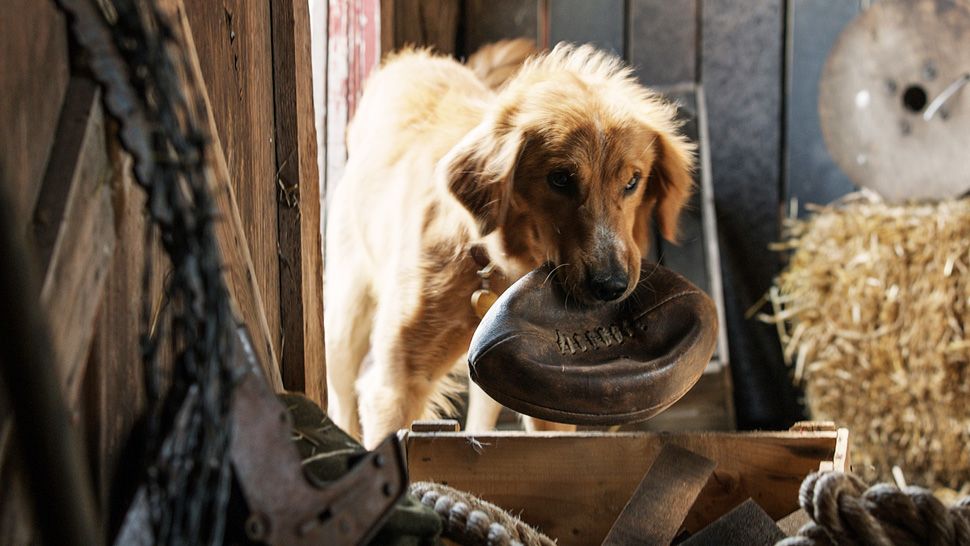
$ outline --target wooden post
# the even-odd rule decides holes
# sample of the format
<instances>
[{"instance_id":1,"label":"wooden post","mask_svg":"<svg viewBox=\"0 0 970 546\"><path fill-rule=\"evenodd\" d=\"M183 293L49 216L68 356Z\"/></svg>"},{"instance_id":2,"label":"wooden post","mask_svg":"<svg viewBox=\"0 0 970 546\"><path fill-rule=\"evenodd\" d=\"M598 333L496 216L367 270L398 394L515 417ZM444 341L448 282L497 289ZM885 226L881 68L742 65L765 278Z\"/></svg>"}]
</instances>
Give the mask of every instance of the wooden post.
<instances>
[{"instance_id":1,"label":"wooden post","mask_svg":"<svg viewBox=\"0 0 970 546\"><path fill-rule=\"evenodd\" d=\"M309 7L306 1L272 0L272 22L277 172L280 275L280 311L283 334L281 369L284 388L291 390L304 391L311 399L326 407L326 385L323 320L323 273L321 227L320 177L317 162L317 150L313 96Z\"/></svg>"},{"instance_id":2,"label":"wooden post","mask_svg":"<svg viewBox=\"0 0 970 546\"><path fill-rule=\"evenodd\" d=\"M174 10L173 14L179 22L192 71L191 77L200 87L204 100L211 138L211 186L218 211L224 220L215 224L217 236L226 266L226 278L237 311L245 324L249 327L253 340L254 347L272 388L278 391L282 389L282 381L261 295L257 281L250 248L246 237L235 196L235 191L230 181L229 169L217 129L210 101L202 75L192 31L186 16L181 0L170 0L163 5Z\"/></svg>"}]
</instances>

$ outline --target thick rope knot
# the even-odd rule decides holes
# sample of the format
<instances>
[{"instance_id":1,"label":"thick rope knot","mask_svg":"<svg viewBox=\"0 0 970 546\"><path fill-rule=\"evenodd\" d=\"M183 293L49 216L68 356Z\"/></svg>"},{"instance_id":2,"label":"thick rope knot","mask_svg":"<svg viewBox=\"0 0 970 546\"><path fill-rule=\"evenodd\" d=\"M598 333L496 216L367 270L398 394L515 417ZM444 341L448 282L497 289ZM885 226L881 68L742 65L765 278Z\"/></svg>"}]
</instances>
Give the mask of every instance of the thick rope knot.
<instances>
[{"instance_id":1,"label":"thick rope knot","mask_svg":"<svg viewBox=\"0 0 970 546\"><path fill-rule=\"evenodd\" d=\"M929 491L918 487L907 487L902 490L889 484L880 484L867 488L856 476L839 472L822 472L809 475L802 484L799 495L800 504L813 521L805 525L796 536L780 541L777 546L894 546L943 546L970 545L970 496L948 508Z\"/></svg>"},{"instance_id":2,"label":"thick rope knot","mask_svg":"<svg viewBox=\"0 0 970 546\"><path fill-rule=\"evenodd\" d=\"M440 484L428 482L416 482L410 485L410 492L418 498L422 504L431 508L437 513L443 522L443 536L462 546L554 546L555 542L499 507L465 492Z\"/></svg>"}]
</instances>

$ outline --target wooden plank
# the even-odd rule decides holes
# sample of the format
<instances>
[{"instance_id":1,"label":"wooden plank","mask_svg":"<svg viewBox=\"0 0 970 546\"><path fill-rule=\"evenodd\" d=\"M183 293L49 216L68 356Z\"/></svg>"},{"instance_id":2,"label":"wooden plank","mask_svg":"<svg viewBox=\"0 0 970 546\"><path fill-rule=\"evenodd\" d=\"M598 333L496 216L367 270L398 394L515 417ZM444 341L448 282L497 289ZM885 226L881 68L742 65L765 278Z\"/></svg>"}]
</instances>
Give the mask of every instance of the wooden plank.
<instances>
[{"instance_id":1,"label":"wooden plank","mask_svg":"<svg viewBox=\"0 0 970 546\"><path fill-rule=\"evenodd\" d=\"M3 90L0 94L0 125L5 133L0 141L0 182L7 190L25 228L30 219L54 137L69 77L69 62L65 21L53 2L30 0L14 0L4 3L4 15L0 19L0 76L3 82Z\"/></svg>"},{"instance_id":2,"label":"wooden plank","mask_svg":"<svg viewBox=\"0 0 970 546\"><path fill-rule=\"evenodd\" d=\"M811 431L837 431L838 429L834 421L798 421L791 426L789 430L798 432Z\"/></svg>"},{"instance_id":3,"label":"wooden plank","mask_svg":"<svg viewBox=\"0 0 970 546\"><path fill-rule=\"evenodd\" d=\"M229 174L253 263L256 282L259 288L274 352L279 355L281 349L280 290L280 261L278 257L278 227L274 111L272 41L269 2L240 0L186 0L184 4L189 23L199 39L196 45L199 62L209 96L212 111L229 170Z\"/></svg>"},{"instance_id":4,"label":"wooden plank","mask_svg":"<svg viewBox=\"0 0 970 546\"><path fill-rule=\"evenodd\" d=\"M718 341L708 373L713 373L716 366L727 367L729 362L719 244L710 159L710 139L706 116L705 96L703 86L688 83L659 88L668 98L678 103L681 119L686 121L683 130L690 139L698 144L697 163L695 178L696 188L689 205L682 214L680 239L677 245L660 239L658 244L661 262L682 274L711 296L717 307L719 328ZM733 405L726 418L734 427ZM725 396L730 399L734 394L729 390Z\"/></svg>"},{"instance_id":5,"label":"wooden plank","mask_svg":"<svg viewBox=\"0 0 970 546\"><path fill-rule=\"evenodd\" d=\"M457 432L461 430L460 423L454 419L436 419L434 420L418 420L411 423L410 430L414 432Z\"/></svg>"},{"instance_id":6,"label":"wooden plank","mask_svg":"<svg viewBox=\"0 0 970 546\"><path fill-rule=\"evenodd\" d=\"M380 0L348 0L344 2L330 2L328 11L327 60L327 97L326 122L327 160L326 175L328 194L332 192L341 178L347 157L345 138L348 124L352 118L367 75L376 66L380 56L381 35L380 30Z\"/></svg>"},{"instance_id":7,"label":"wooden plank","mask_svg":"<svg viewBox=\"0 0 970 546\"><path fill-rule=\"evenodd\" d=\"M382 54L408 45L430 46L440 53L451 55L455 53L460 7L459 0L382 0L381 5L381 42Z\"/></svg>"},{"instance_id":8,"label":"wooden plank","mask_svg":"<svg viewBox=\"0 0 970 546\"><path fill-rule=\"evenodd\" d=\"M309 7L305 1L273 0L272 7L274 83L277 169L280 278L280 314L283 331L283 341L280 355L283 384L286 389L306 392L311 399L325 408L326 375L325 370L323 310L323 266L321 232L321 196L317 157L317 141L314 112Z\"/></svg>"},{"instance_id":9,"label":"wooden plank","mask_svg":"<svg viewBox=\"0 0 970 546\"><path fill-rule=\"evenodd\" d=\"M712 173L719 231L722 269L725 291L726 328L730 334L732 373L734 379L739 427L745 428L779 428L801 417L797 397L781 355L777 334L772 327L747 320L743 313L765 293L779 269L781 256L768 250L768 245L779 239L781 117L782 113L782 40L784 25L783 0L702 0L701 15L702 42L701 71L707 102Z\"/></svg>"},{"instance_id":10,"label":"wooden plank","mask_svg":"<svg viewBox=\"0 0 970 546\"><path fill-rule=\"evenodd\" d=\"M145 398L140 338L143 298L151 298L155 313L161 304L162 284L169 265L161 256L158 248L146 247L144 232L147 219L145 209L146 195L135 183L131 169L131 158L121 150L120 142L113 138L108 143L113 178L111 184L119 204L116 221L118 237L97 319L96 335L91 348L84 389L84 413L89 459L92 465L95 492L102 508L102 529L113 529L128 506L127 489L138 483L142 463L135 457L123 457L123 451L135 425L145 410ZM144 293L143 276L146 252L153 252L155 256L153 279L148 294ZM167 344L162 343L160 361L167 362Z\"/></svg>"},{"instance_id":11,"label":"wooden plank","mask_svg":"<svg viewBox=\"0 0 970 546\"><path fill-rule=\"evenodd\" d=\"M667 85L698 80L697 62L698 26L698 0L630 0L628 24L629 28L628 59L635 68L640 81L648 85Z\"/></svg>"},{"instance_id":12,"label":"wooden plank","mask_svg":"<svg viewBox=\"0 0 970 546\"><path fill-rule=\"evenodd\" d=\"M523 37L538 40L539 6L537 0L466 0L464 16L464 42L460 52L467 56L483 45L503 39Z\"/></svg>"},{"instance_id":13,"label":"wooden plank","mask_svg":"<svg viewBox=\"0 0 970 546\"><path fill-rule=\"evenodd\" d=\"M799 508L799 509L777 521L777 525L786 536L792 536L796 535L801 527L810 522L811 520L803 508Z\"/></svg>"},{"instance_id":14,"label":"wooden plank","mask_svg":"<svg viewBox=\"0 0 970 546\"><path fill-rule=\"evenodd\" d=\"M716 360L729 372L730 357L727 332L726 313L720 245L716 212L710 145L711 140L708 122L708 114L705 89L703 85L698 85L696 89L697 123L699 148L697 160L700 167L700 173L698 189L699 201L698 205L702 212L706 259L708 270L708 288L710 296L716 302L719 327ZM726 397L730 401L728 415L732 428L735 426L735 414L733 402L734 393L730 374L726 373Z\"/></svg>"},{"instance_id":15,"label":"wooden plank","mask_svg":"<svg viewBox=\"0 0 970 546\"><path fill-rule=\"evenodd\" d=\"M665 444L616 520L602 544L612 546L638 545L649 546L668 546L678 534L690 508L711 476L716 466L714 461L672 444Z\"/></svg>"},{"instance_id":16,"label":"wooden plank","mask_svg":"<svg viewBox=\"0 0 970 546\"><path fill-rule=\"evenodd\" d=\"M772 546L787 536L755 501L749 499L681 544L685 546Z\"/></svg>"},{"instance_id":17,"label":"wooden plank","mask_svg":"<svg viewBox=\"0 0 970 546\"><path fill-rule=\"evenodd\" d=\"M111 170L106 150L104 119L97 85L91 80L76 77L71 79L48 164L33 221L33 239L43 274L40 302L48 317L57 368L68 408L76 411L90 344L94 335L96 318L115 246L116 237L110 180Z\"/></svg>"},{"instance_id":18,"label":"wooden plank","mask_svg":"<svg viewBox=\"0 0 970 546\"><path fill-rule=\"evenodd\" d=\"M705 165L701 164L695 172L695 192L680 218L680 238L676 244L661 240L659 253L661 263L683 275L707 294L711 294L711 286L709 270L710 265L707 260L706 249L707 242L703 227L705 221L700 180ZM677 103L679 112L678 116L684 123L681 131L693 142L699 142L696 89L692 84L660 89L668 99ZM715 239L710 244L717 244Z\"/></svg>"},{"instance_id":19,"label":"wooden plank","mask_svg":"<svg viewBox=\"0 0 970 546\"><path fill-rule=\"evenodd\" d=\"M272 388L278 391L282 389L282 381L272 337L268 324L264 305L244 227L236 201L235 190L219 136L211 103L201 71L191 28L180 0L167 0L162 6L174 11L173 15L178 22L187 49L192 72L190 76L200 86L213 142L210 147L210 183L220 217L225 220L215 224L215 231L226 266L226 279L238 315L248 327L253 338L255 350Z\"/></svg>"},{"instance_id":20,"label":"wooden plank","mask_svg":"<svg viewBox=\"0 0 970 546\"><path fill-rule=\"evenodd\" d=\"M751 496L773 517L782 517L797 508L798 490L805 475L817 469L820 460L832 460L836 446L836 434L831 432L788 433L611 433L544 433L498 432L476 435L465 433L410 433L406 442L410 479L438 481L475 494L520 515L524 521L538 526L562 545L600 543L664 443L672 443L718 462L718 467L689 514L685 525L689 531L695 532Z\"/></svg>"},{"instance_id":21,"label":"wooden plank","mask_svg":"<svg viewBox=\"0 0 970 546\"><path fill-rule=\"evenodd\" d=\"M806 203L828 203L853 190L854 186L832 159L826 148L821 131L818 106L820 77L828 54L843 28L859 13L861 0L790 0L786 46L788 65L786 73L786 89L788 94L785 106L786 153L785 160L786 164L785 173L786 201L797 199L799 216L804 216Z\"/></svg>"},{"instance_id":22,"label":"wooden plank","mask_svg":"<svg viewBox=\"0 0 970 546\"><path fill-rule=\"evenodd\" d=\"M625 0L602 0L595 2L584 0L555 0L549 3L549 42L551 46L563 41L581 44L591 43L602 49L610 51L621 57L624 55L624 31L625 17L624 8Z\"/></svg>"}]
</instances>

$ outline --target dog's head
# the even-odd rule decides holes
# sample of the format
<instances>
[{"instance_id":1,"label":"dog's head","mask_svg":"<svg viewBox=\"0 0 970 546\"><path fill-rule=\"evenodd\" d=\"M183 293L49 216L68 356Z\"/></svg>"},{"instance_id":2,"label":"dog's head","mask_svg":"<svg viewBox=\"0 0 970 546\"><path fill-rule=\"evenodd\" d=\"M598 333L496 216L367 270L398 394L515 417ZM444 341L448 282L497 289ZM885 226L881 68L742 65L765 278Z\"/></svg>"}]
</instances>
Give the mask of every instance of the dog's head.
<instances>
[{"instance_id":1,"label":"dog's head","mask_svg":"<svg viewBox=\"0 0 970 546\"><path fill-rule=\"evenodd\" d=\"M533 267L550 261L570 295L586 303L618 300L630 294L639 278L641 258L649 246L651 218L655 220L663 238L676 240L679 214L692 192L693 147L678 131L674 108L635 82L630 70L617 59L588 46L560 45L547 55L531 60L498 96L487 118L456 145L440 163L443 183L474 218L481 236L494 233L501 238L507 257Z\"/></svg>"}]
</instances>

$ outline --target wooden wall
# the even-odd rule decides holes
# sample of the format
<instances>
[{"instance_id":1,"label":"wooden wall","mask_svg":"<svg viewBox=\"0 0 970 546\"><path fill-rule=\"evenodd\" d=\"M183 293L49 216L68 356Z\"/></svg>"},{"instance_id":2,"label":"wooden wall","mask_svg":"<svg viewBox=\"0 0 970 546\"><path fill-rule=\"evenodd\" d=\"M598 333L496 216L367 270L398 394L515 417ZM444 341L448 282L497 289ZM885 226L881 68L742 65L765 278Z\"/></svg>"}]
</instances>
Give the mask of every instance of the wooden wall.
<instances>
[{"instance_id":1,"label":"wooden wall","mask_svg":"<svg viewBox=\"0 0 970 546\"><path fill-rule=\"evenodd\" d=\"M52 3L27 0L15 0L14 5L4 6L8 13L18 13L17 17L0 17L0 78L3 85L0 94L0 122L7 132L0 142L0 181L16 207L17 223L22 225L26 239L33 208L37 201L70 77L70 65L65 22ZM26 487L12 442L12 420L4 390L0 388L0 544L28 544L34 538L32 527L22 524L30 519L30 509L25 492ZM0 365L14 365L1 361Z\"/></svg>"},{"instance_id":2,"label":"wooden wall","mask_svg":"<svg viewBox=\"0 0 970 546\"><path fill-rule=\"evenodd\" d=\"M50 0L14 0L5 8L19 16L0 18L0 83L0 121L9 133L0 142L0 190L13 196L18 222L34 255L44 284L38 302L48 313L63 392L74 425L83 435L106 529L113 516L107 506L124 509L125 485L138 470L121 452L144 408L139 340L144 256L161 254L156 245L146 247L144 197L132 178L129 159L117 143L114 123L103 114L98 86L84 76L83 67L70 67L80 56L71 49L66 22ZM276 389L304 390L321 402L325 396L322 307L321 180L318 171L308 4L300 0L183 0L162 0L189 32L208 96L207 106L215 135L213 188L220 208L217 229L230 287L240 314L252 333L267 376ZM0 391L0 544L36 543L15 450L10 442L12 422L3 387ZM161 261L147 296L157 311L166 264Z\"/></svg>"}]
</instances>

